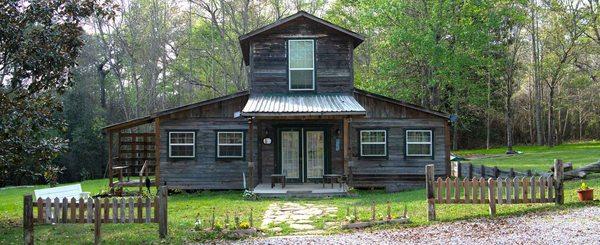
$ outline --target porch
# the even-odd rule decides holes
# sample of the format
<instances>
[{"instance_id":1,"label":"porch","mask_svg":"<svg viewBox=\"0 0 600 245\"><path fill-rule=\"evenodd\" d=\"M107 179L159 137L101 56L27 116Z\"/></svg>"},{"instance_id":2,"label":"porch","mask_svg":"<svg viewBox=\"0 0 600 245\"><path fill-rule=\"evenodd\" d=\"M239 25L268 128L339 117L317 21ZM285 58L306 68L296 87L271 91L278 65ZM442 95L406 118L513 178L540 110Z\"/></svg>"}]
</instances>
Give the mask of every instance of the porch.
<instances>
[{"instance_id":1,"label":"porch","mask_svg":"<svg viewBox=\"0 0 600 245\"><path fill-rule=\"evenodd\" d=\"M270 183L259 183L254 189L255 194L261 197L334 197L346 196L349 195L348 191L349 189L346 183L339 184L334 182L333 186L328 183L324 185L320 183L293 183L287 184L283 188L281 184L277 184L272 188Z\"/></svg>"},{"instance_id":2,"label":"porch","mask_svg":"<svg viewBox=\"0 0 600 245\"><path fill-rule=\"evenodd\" d=\"M159 131L158 119L150 117L144 117L117 124L110 125L104 128L106 134L108 139L108 155L107 172L109 180L108 184L111 192L127 187L138 187L140 194L144 187L157 186L160 180L159 174L160 168L158 159L160 152L158 151L160 138Z\"/></svg>"}]
</instances>

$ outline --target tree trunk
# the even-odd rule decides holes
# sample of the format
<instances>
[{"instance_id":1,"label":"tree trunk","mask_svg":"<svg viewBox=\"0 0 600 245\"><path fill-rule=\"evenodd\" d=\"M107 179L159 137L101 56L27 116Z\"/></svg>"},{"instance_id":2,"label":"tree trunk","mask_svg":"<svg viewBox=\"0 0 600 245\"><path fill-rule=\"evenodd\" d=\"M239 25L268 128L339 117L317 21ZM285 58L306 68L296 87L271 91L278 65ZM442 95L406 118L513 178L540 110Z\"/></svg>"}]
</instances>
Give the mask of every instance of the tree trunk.
<instances>
[{"instance_id":1,"label":"tree trunk","mask_svg":"<svg viewBox=\"0 0 600 245\"><path fill-rule=\"evenodd\" d=\"M534 91L535 98L534 99L535 106L534 107L536 134L536 141L537 145L543 145L543 138L542 113L542 109L541 102L542 98L541 93L541 85L538 74L539 70L539 63L537 39L537 26L536 13L535 9L536 7L535 0L531 0L531 24L532 30L531 34L532 44L532 56L534 66L533 69Z\"/></svg>"},{"instance_id":2,"label":"tree trunk","mask_svg":"<svg viewBox=\"0 0 600 245\"><path fill-rule=\"evenodd\" d=\"M553 115L554 111L553 107L554 91L554 87L550 85L549 90L548 113L548 124L547 137L548 135L547 141L547 145L551 147L555 146L554 145L554 136L553 131L554 133L553 120L554 120Z\"/></svg>"},{"instance_id":3,"label":"tree trunk","mask_svg":"<svg viewBox=\"0 0 600 245\"><path fill-rule=\"evenodd\" d=\"M490 130L491 118L490 120L491 114L491 77L489 72L488 70L487 90L488 88L487 95L487 99L486 118L486 149L490 149Z\"/></svg>"},{"instance_id":4,"label":"tree trunk","mask_svg":"<svg viewBox=\"0 0 600 245\"><path fill-rule=\"evenodd\" d=\"M507 154L514 154L513 146L512 123L512 105L511 101L513 94L513 87L512 68L507 72L508 74L506 84L505 112L506 134L506 138Z\"/></svg>"},{"instance_id":5,"label":"tree trunk","mask_svg":"<svg viewBox=\"0 0 600 245\"><path fill-rule=\"evenodd\" d=\"M98 63L97 70L99 78L100 95L101 107L105 109L107 108L106 101L106 77L108 73L108 70L104 70L104 66L106 63L106 61L99 64Z\"/></svg>"},{"instance_id":6,"label":"tree trunk","mask_svg":"<svg viewBox=\"0 0 600 245\"><path fill-rule=\"evenodd\" d=\"M569 119L570 111L567 109L565 109L565 117L563 125L561 132L560 141L561 145L566 139L564 138L569 135L566 135L567 129L568 124L569 126Z\"/></svg>"},{"instance_id":7,"label":"tree trunk","mask_svg":"<svg viewBox=\"0 0 600 245\"><path fill-rule=\"evenodd\" d=\"M452 136L452 150L457 150L458 148L458 128L459 122L458 120L454 122L453 121ZM458 117L459 113L459 104L458 102L454 102L454 112L457 117Z\"/></svg>"},{"instance_id":8,"label":"tree trunk","mask_svg":"<svg viewBox=\"0 0 600 245\"><path fill-rule=\"evenodd\" d=\"M583 120L582 113L580 110L578 113L579 129L579 141L582 141L583 131Z\"/></svg>"}]
</instances>

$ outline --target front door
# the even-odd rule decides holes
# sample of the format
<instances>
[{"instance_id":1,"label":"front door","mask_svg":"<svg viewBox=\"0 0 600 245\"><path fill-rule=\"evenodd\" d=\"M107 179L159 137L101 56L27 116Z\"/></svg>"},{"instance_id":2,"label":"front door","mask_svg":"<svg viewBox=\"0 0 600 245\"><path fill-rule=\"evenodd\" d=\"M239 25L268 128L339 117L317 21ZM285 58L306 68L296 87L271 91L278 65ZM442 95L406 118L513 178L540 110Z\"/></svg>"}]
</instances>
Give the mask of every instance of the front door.
<instances>
[{"instance_id":1,"label":"front door","mask_svg":"<svg viewBox=\"0 0 600 245\"><path fill-rule=\"evenodd\" d=\"M286 175L286 179L292 182L297 182L320 181L323 175L326 171L326 163L327 159L326 150L326 131L322 129L306 128L287 128L280 130L279 139L280 137L279 158L279 163L281 174Z\"/></svg>"}]
</instances>

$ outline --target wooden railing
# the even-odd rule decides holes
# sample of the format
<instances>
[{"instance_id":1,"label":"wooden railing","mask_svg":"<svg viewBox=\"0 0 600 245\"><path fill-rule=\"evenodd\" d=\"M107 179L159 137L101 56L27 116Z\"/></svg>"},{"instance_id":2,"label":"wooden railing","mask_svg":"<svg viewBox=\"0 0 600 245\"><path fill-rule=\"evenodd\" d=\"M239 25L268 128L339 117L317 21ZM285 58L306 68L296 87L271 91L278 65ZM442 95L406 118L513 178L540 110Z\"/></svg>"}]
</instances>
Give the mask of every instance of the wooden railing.
<instances>
[{"instance_id":1,"label":"wooden railing","mask_svg":"<svg viewBox=\"0 0 600 245\"><path fill-rule=\"evenodd\" d=\"M25 244L33 244L33 230L34 224L42 224L77 223L81 224L90 223L95 223L95 243L100 243L100 223L159 223L159 234L161 238L166 237L167 231L167 188L163 186L160 190L158 197L151 198L147 197L111 198L97 198L79 199L71 198L70 200L66 198L61 199L57 198L53 199L48 198L44 199L38 198L36 202L33 202L32 195L24 195L24 212L23 220Z\"/></svg>"},{"instance_id":2,"label":"wooden railing","mask_svg":"<svg viewBox=\"0 0 600 245\"><path fill-rule=\"evenodd\" d=\"M492 178L486 179L482 178L462 179L457 178L453 179L447 178L443 179L438 177L434 182L434 165L431 164L426 166L426 185L428 205L428 220L435 220L436 216L435 209L435 204L489 204L490 208L490 215L495 217L496 209L496 204L544 203L555 203L559 205L563 203L564 199L563 190L563 172L562 161L555 159L554 172L553 176L539 177Z\"/></svg>"},{"instance_id":3,"label":"wooden railing","mask_svg":"<svg viewBox=\"0 0 600 245\"><path fill-rule=\"evenodd\" d=\"M521 172L515 171L514 168L505 169L501 169L496 166L491 167L483 164L478 165L470 163L466 163L459 161L451 162L451 176L458 178L466 178L471 179L475 177L481 177L485 178L488 177L497 178L501 177L505 178L524 177L530 177L536 175L543 175L543 173L537 173L531 169ZM572 165L568 161L564 166Z\"/></svg>"}]
</instances>

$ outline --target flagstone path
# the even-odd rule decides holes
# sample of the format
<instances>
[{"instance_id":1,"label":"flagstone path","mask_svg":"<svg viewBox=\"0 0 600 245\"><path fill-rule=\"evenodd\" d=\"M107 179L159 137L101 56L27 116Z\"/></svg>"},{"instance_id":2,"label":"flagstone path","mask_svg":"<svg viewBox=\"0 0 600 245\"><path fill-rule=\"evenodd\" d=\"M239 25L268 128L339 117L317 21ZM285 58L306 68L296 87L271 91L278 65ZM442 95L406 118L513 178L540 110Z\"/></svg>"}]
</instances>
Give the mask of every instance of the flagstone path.
<instances>
[{"instance_id":1,"label":"flagstone path","mask_svg":"<svg viewBox=\"0 0 600 245\"><path fill-rule=\"evenodd\" d=\"M337 224L333 222L326 222L323 229L316 228L314 222L314 218L327 216L334 217L338 211L337 207L330 207L322 205L293 203L291 202L287 202L283 203L272 203L264 214L263 221L261 225L262 229L278 232L282 229L276 226L284 223L288 224L290 228L296 231L293 233L310 234L317 234Z\"/></svg>"}]
</instances>

